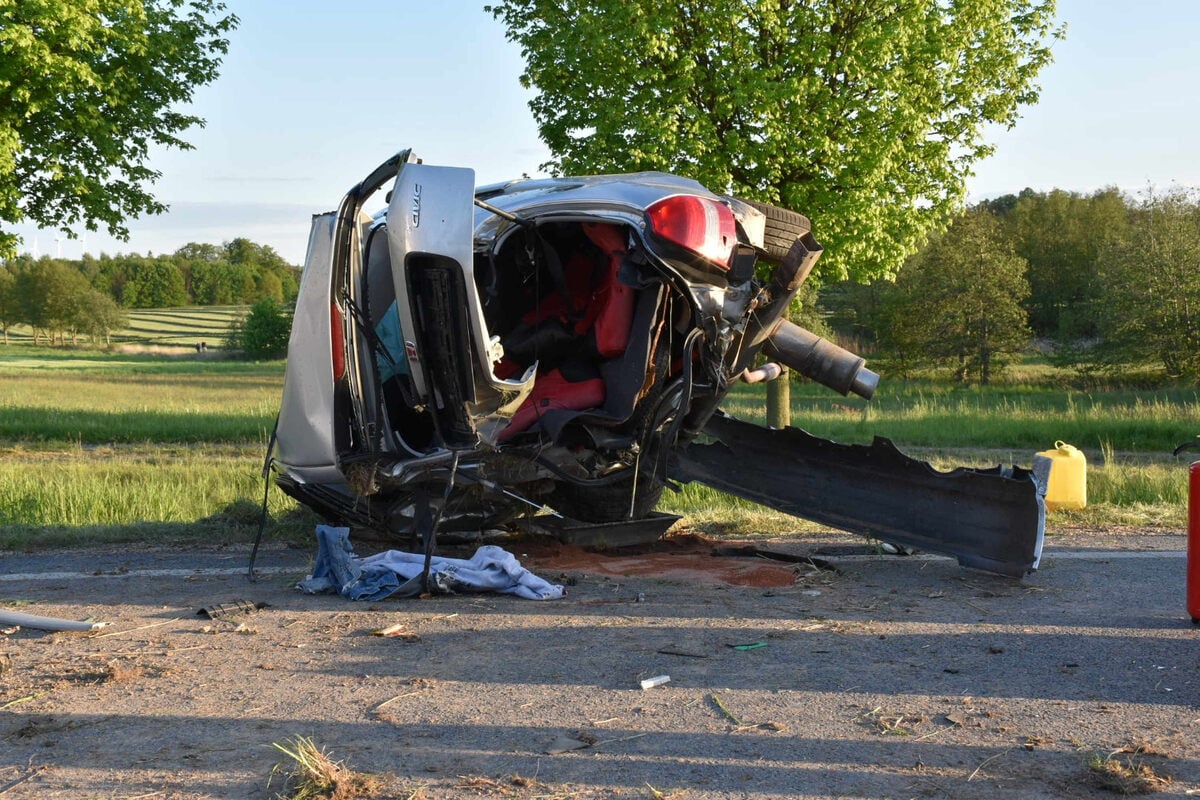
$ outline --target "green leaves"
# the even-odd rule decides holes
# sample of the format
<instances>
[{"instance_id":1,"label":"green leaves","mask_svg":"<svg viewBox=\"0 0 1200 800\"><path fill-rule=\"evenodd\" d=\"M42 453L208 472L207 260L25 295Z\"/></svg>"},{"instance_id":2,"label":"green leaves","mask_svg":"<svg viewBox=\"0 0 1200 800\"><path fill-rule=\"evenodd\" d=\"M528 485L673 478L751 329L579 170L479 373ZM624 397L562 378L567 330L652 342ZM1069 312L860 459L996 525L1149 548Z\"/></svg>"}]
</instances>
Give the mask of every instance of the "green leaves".
<instances>
[{"instance_id":1,"label":"green leaves","mask_svg":"<svg viewBox=\"0 0 1200 800\"><path fill-rule=\"evenodd\" d=\"M931 364L950 367L960 383L975 377L984 386L1008 359L1026 349L1030 336L1024 302L1029 294L1025 260L1016 254L999 221L986 209L974 209L957 218L944 234L936 238L904 267L893 291L887 293L884 312L884 338L888 347L910 366Z\"/></svg>"},{"instance_id":2,"label":"green leaves","mask_svg":"<svg viewBox=\"0 0 1200 800\"><path fill-rule=\"evenodd\" d=\"M1050 59L1049 43L1062 33L1053 23L1054 0L963 0L950 4L933 0L841 2L837 0L683 0L674 4L642 0L506 0L489 7L527 59L521 83L539 91L530 106L554 158L546 167L561 174L666 169L696 178L712 188L795 209L812 217L826 253L817 267L826 279L892 277L906 258L961 205L971 165L990 151L981 133L986 123L1013 125L1020 105L1037 100L1035 76Z\"/></svg>"},{"instance_id":3,"label":"green leaves","mask_svg":"<svg viewBox=\"0 0 1200 800\"><path fill-rule=\"evenodd\" d=\"M176 110L190 101L195 87L214 80L237 19L215 0L77 0L67 3L50 0L0 0L0 224L28 221L69 232L79 222L94 231L102 222L114 236L127 237L126 218L146 213L160 213L166 209L148 191L159 175L145 164L150 144L182 148L190 147L178 134L203 120ZM17 242L13 234L0 232L0 255L12 254Z\"/></svg>"},{"instance_id":4,"label":"green leaves","mask_svg":"<svg viewBox=\"0 0 1200 800\"><path fill-rule=\"evenodd\" d=\"M292 321L290 312L271 298L265 298L256 302L251 308L247 316L232 331L231 342L235 347L241 349L248 357L256 359L267 359L281 357L286 354Z\"/></svg>"},{"instance_id":5,"label":"green leaves","mask_svg":"<svg viewBox=\"0 0 1200 800\"><path fill-rule=\"evenodd\" d=\"M1163 364L1169 376L1200 380L1200 202L1180 189L1161 194L1147 194L1133 210L1127 236L1106 240L1096 263L1100 285L1097 315L1102 342L1097 357L1110 364L1149 359Z\"/></svg>"}]
</instances>

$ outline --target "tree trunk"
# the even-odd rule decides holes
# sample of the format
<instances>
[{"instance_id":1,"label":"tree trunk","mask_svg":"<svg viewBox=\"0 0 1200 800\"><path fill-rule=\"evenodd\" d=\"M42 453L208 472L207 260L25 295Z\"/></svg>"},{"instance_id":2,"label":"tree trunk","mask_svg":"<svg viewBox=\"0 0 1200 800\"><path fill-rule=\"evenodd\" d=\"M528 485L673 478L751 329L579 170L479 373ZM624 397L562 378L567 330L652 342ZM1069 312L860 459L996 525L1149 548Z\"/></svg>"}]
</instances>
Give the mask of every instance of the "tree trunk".
<instances>
[{"instance_id":1,"label":"tree trunk","mask_svg":"<svg viewBox=\"0 0 1200 800\"><path fill-rule=\"evenodd\" d=\"M767 383L767 402L766 409L767 425L772 428L781 429L790 426L790 385L788 369L784 367L780 377Z\"/></svg>"},{"instance_id":2,"label":"tree trunk","mask_svg":"<svg viewBox=\"0 0 1200 800\"><path fill-rule=\"evenodd\" d=\"M985 317L982 326L983 333L981 341L980 356L980 367L981 371L980 386L986 386L989 384L990 374L990 366L991 352L988 339L988 325Z\"/></svg>"}]
</instances>

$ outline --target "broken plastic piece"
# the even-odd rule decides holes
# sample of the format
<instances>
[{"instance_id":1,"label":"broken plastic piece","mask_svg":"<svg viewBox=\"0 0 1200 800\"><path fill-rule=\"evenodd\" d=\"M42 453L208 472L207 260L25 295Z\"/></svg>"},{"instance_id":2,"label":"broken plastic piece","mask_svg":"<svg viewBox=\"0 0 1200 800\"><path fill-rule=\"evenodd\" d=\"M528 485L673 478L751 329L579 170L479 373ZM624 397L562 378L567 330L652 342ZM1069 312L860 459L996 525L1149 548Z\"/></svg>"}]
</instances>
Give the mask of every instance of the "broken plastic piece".
<instances>
[{"instance_id":1,"label":"broken plastic piece","mask_svg":"<svg viewBox=\"0 0 1200 800\"><path fill-rule=\"evenodd\" d=\"M403 623L397 623L381 629L371 631L371 634L375 636L388 637L401 635L405 633L406 625Z\"/></svg>"},{"instance_id":2,"label":"broken plastic piece","mask_svg":"<svg viewBox=\"0 0 1200 800\"><path fill-rule=\"evenodd\" d=\"M641 688L645 690L662 685L670 681L670 677L667 675L661 675L642 680L640 683Z\"/></svg>"},{"instance_id":3,"label":"broken plastic piece","mask_svg":"<svg viewBox=\"0 0 1200 800\"><path fill-rule=\"evenodd\" d=\"M87 620L79 621L27 614L20 612L0 610L0 625L14 625L49 631L93 631L104 627L107 623Z\"/></svg>"},{"instance_id":4,"label":"broken plastic piece","mask_svg":"<svg viewBox=\"0 0 1200 800\"><path fill-rule=\"evenodd\" d=\"M263 608L267 607L267 603L260 602L256 603L240 599L222 604L217 604L199 609L196 615L205 616L214 620L226 617L251 614Z\"/></svg>"},{"instance_id":5,"label":"broken plastic piece","mask_svg":"<svg viewBox=\"0 0 1200 800\"><path fill-rule=\"evenodd\" d=\"M595 738L584 735L582 737L560 734L549 745L544 752L549 755L558 755L573 751L590 747L594 744Z\"/></svg>"},{"instance_id":6,"label":"broken plastic piece","mask_svg":"<svg viewBox=\"0 0 1200 800\"><path fill-rule=\"evenodd\" d=\"M768 646L768 642L755 642L757 643L739 644L730 644L729 647L739 651L745 651L762 648Z\"/></svg>"}]
</instances>

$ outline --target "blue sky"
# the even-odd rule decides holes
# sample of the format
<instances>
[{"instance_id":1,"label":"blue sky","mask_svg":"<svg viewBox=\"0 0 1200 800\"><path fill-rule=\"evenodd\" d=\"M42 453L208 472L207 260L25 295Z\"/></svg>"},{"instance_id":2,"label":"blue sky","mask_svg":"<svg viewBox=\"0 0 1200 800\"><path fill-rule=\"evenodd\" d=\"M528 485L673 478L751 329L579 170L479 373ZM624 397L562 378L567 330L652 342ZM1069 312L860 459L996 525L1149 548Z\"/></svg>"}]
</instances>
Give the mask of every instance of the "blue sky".
<instances>
[{"instance_id":1,"label":"blue sky","mask_svg":"<svg viewBox=\"0 0 1200 800\"><path fill-rule=\"evenodd\" d=\"M426 162L474 167L480 184L533 173L547 157L526 104L530 96L518 83L522 62L518 48L505 40L502 26L481 10L485 0L446 0L439 4L409 0L363 0L350 4L295 0L285 5L272 0L225 0L241 20L218 81L197 91L194 109L208 124L187 134L195 150L155 152L152 164L163 173L154 192L172 208L167 215L132 222L129 242L117 242L102 233L87 233L84 241L59 240L53 232L22 228L25 250L76 258L82 252L170 252L190 241L219 243L240 235L270 245L294 263L302 261L310 214L334 207L343 192L394 151L411 146ZM1200 90L1200 61L1190 47L1200 21L1200 3L1195 0L1059 0L1059 18L1068 24L1067 38L1055 45L1055 61L1041 74L1042 98L1013 129L988 132L997 154L978 165L970 187L972 200L1033 188L1088 192L1113 184L1133 194L1150 185L1200 187Z\"/></svg>"}]
</instances>

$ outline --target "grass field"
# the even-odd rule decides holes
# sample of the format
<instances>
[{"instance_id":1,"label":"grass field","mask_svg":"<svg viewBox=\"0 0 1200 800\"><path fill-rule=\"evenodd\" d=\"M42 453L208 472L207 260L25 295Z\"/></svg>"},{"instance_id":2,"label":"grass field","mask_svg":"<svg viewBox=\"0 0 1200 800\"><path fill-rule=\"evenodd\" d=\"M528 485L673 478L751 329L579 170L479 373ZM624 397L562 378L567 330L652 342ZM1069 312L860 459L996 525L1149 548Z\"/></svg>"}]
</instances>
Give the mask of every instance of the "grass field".
<instances>
[{"instance_id":1,"label":"grass field","mask_svg":"<svg viewBox=\"0 0 1200 800\"><path fill-rule=\"evenodd\" d=\"M126 327L113 333L111 339L114 344L136 344L148 347L193 347L203 341L211 347L222 347L231 325L247 312L248 306L212 306L162 309L139 309L127 311L128 323ZM19 325L9 329L9 341L14 344L28 344L32 342L32 329Z\"/></svg>"},{"instance_id":2,"label":"grass field","mask_svg":"<svg viewBox=\"0 0 1200 800\"><path fill-rule=\"evenodd\" d=\"M0 548L107 541L165 540L216 541L245 540L254 533L263 490L262 467L267 440L278 408L283 372L283 362L255 363L227 360L214 353L179 352L105 351L12 345L0 348ZM294 504L277 492L271 492L271 512L279 519L295 513Z\"/></svg>"},{"instance_id":3,"label":"grass field","mask_svg":"<svg viewBox=\"0 0 1200 800\"><path fill-rule=\"evenodd\" d=\"M232 315L232 309L140 312L130 330L147 337L104 351L88 348L36 348L24 343L0 347L0 549L91 541L166 540L241 541L252 535L262 494L262 459L281 393L284 364L226 361L219 352L162 346L216 338L207 333ZM1059 376L1041 366L1035 379L964 391L934 382L884 381L873 402L843 398L811 383L792 385L793 424L843 442L868 442L873 435L889 436L911 455L931 460L937 467L1030 464L1035 452L1051 448L1060 438L1081 448L1088 457L1089 508L1050 516L1050 529L1125 525L1182 529L1185 517L1187 469L1169 450L1200 433L1200 396L1194 388L1136 391L1120 388L1058 389ZM686 486L680 495L667 492L662 506L709 530L731 532L804 530L806 523L698 486ZM725 405L732 414L754 420L763 419L763 386L738 386ZM299 513L292 502L272 489L270 509L275 520L291 520Z\"/></svg>"}]
</instances>

